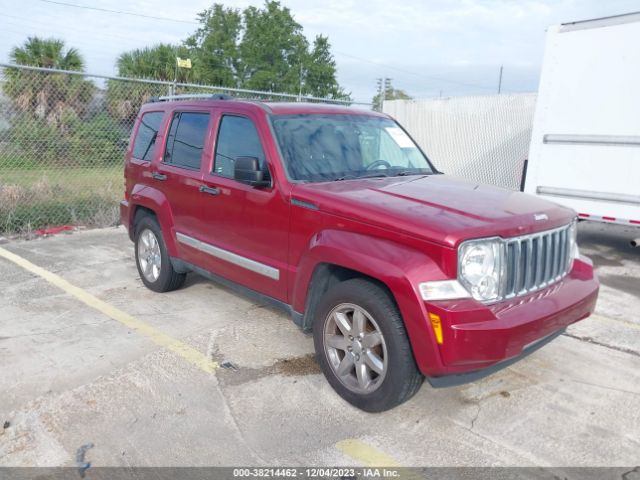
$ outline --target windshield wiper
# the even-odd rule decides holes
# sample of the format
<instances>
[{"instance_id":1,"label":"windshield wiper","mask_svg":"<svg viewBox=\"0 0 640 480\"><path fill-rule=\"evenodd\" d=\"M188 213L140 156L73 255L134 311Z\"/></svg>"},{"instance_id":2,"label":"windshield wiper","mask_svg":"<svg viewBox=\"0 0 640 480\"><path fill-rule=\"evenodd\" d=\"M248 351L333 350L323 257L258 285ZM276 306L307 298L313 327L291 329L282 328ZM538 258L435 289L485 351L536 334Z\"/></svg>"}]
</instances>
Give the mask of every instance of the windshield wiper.
<instances>
[{"instance_id":1,"label":"windshield wiper","mask_svg":"<svg viewBox=\"0 0 640 480\"><path fill-rule=\"evenodd\" d=\"M345 176L338 177L332 180L335 181L341 181L354 179L359 178L353 175L343 175Z\"/></svg>"},{"instance_id":2,"label":"windshield wiper","mask_svg":"<svg viewBox=\"0 0 640 480\"><path fill-rule=\"evenodd\" d=\"M376 172L378 173L373 173L362 175L355 178L359 179L374 178L384 177L388 177L389 175L385 173L381 172Z\"/></svg>"},{"instance_id":3,"label":"windshield wiper","mask_svg":"<svg viewBox=\"0 0 640 480\"><path fill-rule=\"evenodd\" d=\"M393 174L392 176L427 176L431 174L429 173L419 172L407 170L403 170Z\"/></svg>"}]
</instances>

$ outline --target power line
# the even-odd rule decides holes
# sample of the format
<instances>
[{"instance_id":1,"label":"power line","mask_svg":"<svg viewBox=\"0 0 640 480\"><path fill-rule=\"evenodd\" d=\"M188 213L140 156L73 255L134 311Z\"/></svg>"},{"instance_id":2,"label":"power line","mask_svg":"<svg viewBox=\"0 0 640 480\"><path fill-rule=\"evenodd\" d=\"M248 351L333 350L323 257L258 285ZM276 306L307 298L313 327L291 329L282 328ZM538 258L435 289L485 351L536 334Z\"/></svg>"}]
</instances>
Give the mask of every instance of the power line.
<instances>
[{"instance_id":1,"label":"power line","mask_svg":"<svg viewBox=\"0 0 640 480\"><path fill-rule=\"evenodd\" d=\"M400 72L433 81L487 90L494 90L495 87L464 82L442 77L425 75L401 68L338 51L333 50L333 53L339 55ZM116 10L69 3L55 0L39 0L40 2L82 9L105 12L151 19L185 24L200 25L200 22L183 20L166 17L155 16L120 10Z\"/></svg>"},{"instance_id":2,"label":"power line","mask_svg":"<svg viewBox=\"0 0 640 480\"><path fill-rule=\"evenodd\" d=\"M136 39L131 36L127 37L101 31L96 35L96 30L87 29L62 25L53 25L42 22L36 20L13 16L0 13L0 17L9 18L21 22L20 24L16 23L7 22L6 25L13 25L24 29L41 30L46 27L48 31L61 36L69 32L93 36L94 38L98 36L106 38L111 38L126 41L129 46ZM28 32L23 31L21 33L28 36Z\"/></svg>"},{"instance_id":3,"label":"power line","mask_svg":"<svg viewBox=\"0 0 640 480\"><path fill-rule=\"evenodd\" d=\"M334 50L333 53L364 62L394 70L419 77L431 80L475 88L478 88L488 90L495 90L495 87L490 87L485 85L473 84L449 79L441 77L430 76L421 74L375 61Z\"/></svg>"},{"instance_id":4,"label":"power line","mask_svg":"<svg viewBox=\"0 0 640 480\"><path fill-rule=\"evenodd\" d=\"M126 11L114 10L104 8L81 5L51 0L38 0L45 3L82 9L98 11L132 16L172 22L187 24L200 25L199 22L193 21L183 20L166 17L155 16Z\"/></svg>"}]
</instances>

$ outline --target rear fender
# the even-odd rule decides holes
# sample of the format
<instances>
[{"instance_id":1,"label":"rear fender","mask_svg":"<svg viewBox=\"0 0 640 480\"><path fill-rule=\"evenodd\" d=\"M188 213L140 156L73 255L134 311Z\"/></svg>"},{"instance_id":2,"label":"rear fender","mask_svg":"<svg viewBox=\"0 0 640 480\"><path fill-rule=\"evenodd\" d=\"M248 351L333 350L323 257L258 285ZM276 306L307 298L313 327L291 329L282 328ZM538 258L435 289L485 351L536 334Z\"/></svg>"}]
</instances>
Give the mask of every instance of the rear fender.
<instances>
[{"instance_id":1,"label":"rear fender","mask_svg":"<svg viewBox=\"0 0 640 480\"><path fill-rule=\"evenodd\" d=\"M132 206L130 209L130 225L132 225L137 207L144 207L153 211L157 218L161 228L167 250L170 256L177 257L177 249L174 232L174 224L172 210L167 198L162 192L155 188L143 185L136 185L132 190L131 198L130 202Z\"/></svg>"}]
</instances>

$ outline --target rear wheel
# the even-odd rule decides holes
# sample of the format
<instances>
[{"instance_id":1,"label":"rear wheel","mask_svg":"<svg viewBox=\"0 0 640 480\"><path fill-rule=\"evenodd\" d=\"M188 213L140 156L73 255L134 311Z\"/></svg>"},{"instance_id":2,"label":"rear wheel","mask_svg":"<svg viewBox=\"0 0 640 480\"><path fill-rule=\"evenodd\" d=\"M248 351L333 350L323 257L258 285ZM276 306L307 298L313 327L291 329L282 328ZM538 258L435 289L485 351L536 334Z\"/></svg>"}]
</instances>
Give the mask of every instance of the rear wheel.
<instances>
[{"instance_id":1,"label":"rear wheel","mask_svg":"<svg viewBox=\"0 0 640 480\"><path fill-rule=\"evenodd\" d=\"M176 272L172 266L160 228L155 218L150 216L144 216L136 223L135 232L135 254L138 271L145 286L156 292L166 292L180 288L184 282L187 274Z\"/></svg>"},{"instance_id":2,"label":"rear wheel","mask_svg":"<svg viewBox=\"0 0 640 480\"><path fill-rule=\"evenodd\" d=\"M416 366L401 316L393 300L387 291L377 284L365 279L352 279L335 286L324 295L320 302L313 325L316 354L326 378L339 395L358 408L372 412L384 411L403 403L417 392L422 384L423 378Z\"/></svg>"}]
</instances>

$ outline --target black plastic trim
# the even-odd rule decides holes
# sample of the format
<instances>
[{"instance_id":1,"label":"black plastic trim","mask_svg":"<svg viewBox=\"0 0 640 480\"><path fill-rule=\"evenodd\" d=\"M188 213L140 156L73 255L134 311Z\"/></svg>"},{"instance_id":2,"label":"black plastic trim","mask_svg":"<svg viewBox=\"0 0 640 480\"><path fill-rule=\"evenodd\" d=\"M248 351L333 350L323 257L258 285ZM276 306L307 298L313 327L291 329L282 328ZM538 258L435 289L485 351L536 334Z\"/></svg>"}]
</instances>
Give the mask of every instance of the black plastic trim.
<instances>
[{"instance_id":1,"label":"black plastic trim","mask_svg":"<svg viewBox=\"0 0 640 480\"><path fill-rule=\"evenodd\" d=\"M275 298L268 296L225 278L219 275L191 264L175 257L170 257L173 266L175 270L182 273L191 272L195 273L224 286L256 301L285 311L290 314L294 323L302 328L303 314L295 311L292 306Z\"/></svg>"}]
</instances>

